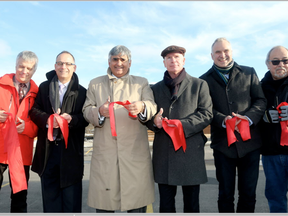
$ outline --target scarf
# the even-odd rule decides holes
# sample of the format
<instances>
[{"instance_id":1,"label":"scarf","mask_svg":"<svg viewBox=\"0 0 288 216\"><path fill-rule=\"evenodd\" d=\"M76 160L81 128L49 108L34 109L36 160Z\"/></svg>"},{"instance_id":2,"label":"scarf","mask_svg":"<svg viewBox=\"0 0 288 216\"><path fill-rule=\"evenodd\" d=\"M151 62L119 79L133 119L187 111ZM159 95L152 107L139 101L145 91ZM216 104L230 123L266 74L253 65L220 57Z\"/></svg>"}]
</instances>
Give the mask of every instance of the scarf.
<instances>
[{"instance_id":1,"label":"scarf","mask_svg":"<svg viewBox=\"0 0 288 216\"><path fill-rule=\"evenodd\" d=\"M52 108L55 114L56 113L57 113L58 108L62 108L60 107L59 90L58 78L56 74L52 79L49 86L49 99L52 106Z\"/></svg>"},{"instance_id":2,"label":"scarf","mask_svg":"<svg viewBox=\"0 0 288 216\"><path fill-rule=\"evenodd\" d=\"M165 71L164 76L164 82L166 86L170 89L171 97L172 95L171 100L173 100L176 96L177 98L178 91L181 83L184 79L186 76L186 72L184 67L182 70L176 78L172 79L167 70Z\"/></svg>"},{"instance_id":3,"label":"scarf","mask_svg":"<svg viewBox=\"0 0 288 216\"><path fill-rule=\"evenodd\" d=\"M229 74L231 69L232 69L234 65L234 61L232 58L232 61L226 66L228 67L219 67L214 63L212 67L217 73L219 75L226 85L227 85L228 81L228 77L224 75L228 75Z\"/></svg>"}]
</instances>

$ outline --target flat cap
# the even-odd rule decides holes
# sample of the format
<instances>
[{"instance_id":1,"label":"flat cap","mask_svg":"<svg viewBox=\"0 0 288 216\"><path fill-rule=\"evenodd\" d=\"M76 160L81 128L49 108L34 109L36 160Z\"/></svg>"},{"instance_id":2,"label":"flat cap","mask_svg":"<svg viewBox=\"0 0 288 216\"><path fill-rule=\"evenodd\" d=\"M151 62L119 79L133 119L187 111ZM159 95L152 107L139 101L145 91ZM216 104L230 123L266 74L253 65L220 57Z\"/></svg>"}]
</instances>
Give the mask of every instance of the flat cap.
<instances>
[{"instance_id":1,"label":"flat cap","mask_svg":"<svg viewBox=\"0 0 288 216\"><path fill-rule=\"evenodd\" d=\"M186 51L186 49L185 48L174 45L170 45L172 46L169 46L162 51L161 55L164 59L166 55L170 53L180 53L184 55Z\"/></svg>"}]
</instances>

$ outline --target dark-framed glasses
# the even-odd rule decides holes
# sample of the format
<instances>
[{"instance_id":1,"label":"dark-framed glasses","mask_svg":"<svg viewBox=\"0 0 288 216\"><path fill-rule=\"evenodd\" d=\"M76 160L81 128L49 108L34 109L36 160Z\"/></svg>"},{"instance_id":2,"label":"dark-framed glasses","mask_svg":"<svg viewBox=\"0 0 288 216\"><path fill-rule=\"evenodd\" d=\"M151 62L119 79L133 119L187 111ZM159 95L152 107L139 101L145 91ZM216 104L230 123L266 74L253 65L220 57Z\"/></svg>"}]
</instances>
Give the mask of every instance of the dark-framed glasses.
<instances>
[{"instance_id":1,"label":"dark-framed glasses","mask_svg":"<svg viewBox=\"0 0 288 216\"><path fill-rule=\"evenodd\" d=\"M284 59L280 60L268 60L271 61L272 64L275 65L279 65L281 61L282 62L284 63L282 64L288 64L288 59Z\"/></svg>"},{"instance_id":2,"label":"dark-framed glasses","mask_svg":"<svg viewBox=\"0 0 288 216\"><path fill-rule=\"evenodd\" d=\"M76 64L69 62L63 62L59 61L55 63L57 64L55 65L62 66L65 64L67 66L71 66Z\"/></svg>"}]
</instances>

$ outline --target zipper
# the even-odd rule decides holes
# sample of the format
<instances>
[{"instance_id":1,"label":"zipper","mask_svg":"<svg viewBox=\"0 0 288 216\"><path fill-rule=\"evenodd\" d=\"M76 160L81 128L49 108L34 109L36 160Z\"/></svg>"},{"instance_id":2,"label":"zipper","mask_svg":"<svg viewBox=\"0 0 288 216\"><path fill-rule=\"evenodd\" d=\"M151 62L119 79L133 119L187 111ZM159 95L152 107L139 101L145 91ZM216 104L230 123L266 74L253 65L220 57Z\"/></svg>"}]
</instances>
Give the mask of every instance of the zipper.
<instances>
[{"instance_id":1,"label":"zipper","mask_svg":"<svg viewBox=\"0 0 288 216\"><path fill-rule=\"evenodd\" d=\"M10 102L8 110L8 113L10 113L10 111L12 104L13 95L11 94Z\"/></svg>"},{"instance_id":2,"label":"zipper","mask_svg":"<svg viewBox=\"0 0 288 216\"><path fill-rule=\"evenodd\" d=\"M28 102L28 106L27 119L29 118L30 104L30 100L31 98L29 96Z\"/></svg>"}]
</instances>

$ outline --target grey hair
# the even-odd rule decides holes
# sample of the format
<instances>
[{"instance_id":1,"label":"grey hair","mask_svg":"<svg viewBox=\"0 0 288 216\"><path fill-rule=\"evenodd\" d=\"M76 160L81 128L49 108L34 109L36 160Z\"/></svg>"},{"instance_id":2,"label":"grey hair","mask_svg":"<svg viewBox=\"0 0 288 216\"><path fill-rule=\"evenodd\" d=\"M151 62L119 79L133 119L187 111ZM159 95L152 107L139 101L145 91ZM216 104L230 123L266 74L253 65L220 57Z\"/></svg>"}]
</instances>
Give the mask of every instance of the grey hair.
<instances>
[{"instance_id":1,"label":"grey hair","mask_svg":"<svg viewBox=\"0 0 288 216\"><path fill-rule=\"evenodd\" d=\"M276 48L281 48L279 47L285 48L288 52L288 49L286 47L279 45L277 46L273 46L275 47L271 48L266 57L266 58L265 62L267 66L269 65L270 55L272 51Z\"/></svg>"},{"instance_id":2,"label":"grey hair","mask_svg":"<svg viewBox=\"0 0 288 216\"><path fill-rule=\"evenodd\" d=\"M16 67L18 66L20 58L21 59L23 59L25 61L31 62L35 62L34 66L33 67L33 74L36 70L38 65L38 58L36 54L34 52L30 51L24 51L20 52L17 56L16 61Z\"/></svg>"},{"instance_id":3,"label":"grey hair","mask_svg":"<svg viewBox=\"0 0 288 216\"><path fill-rule=\"evenodd\" d=\"M110 61L112 56L115 56L120 54L122 55L126 55L128 57L128 61L131 62L131 51L126 47L122 45L118 45L114 47L110 50L108 57L110 63Z\"/></svg>"},{"instance_id":4,"label":"grey hair","mask_svg":"<svg viewBox=\"0 0 288 216\"><path fill-rule=\"evenodd\" d=\"M211 47L211 50L213 50L213 45L214 47L215 43L222 41L227 41L230 45L230 42L224 37L220 37L216 39L213 43Z\"/></svg>"},{"instance_id":5,"label":"grey hair","mask_svg":"<svg viewBox=\"0 0 288 216\"><path fill-rule=\"evenodd\" d=\"M73 60L75 64L75 59L73 55L69 52L64 50L65 51L60 52L56 57L56 62L57 60L57 59L60 55L65 53L71 55L73 59Z\"/></svg>"}]
</instances>

